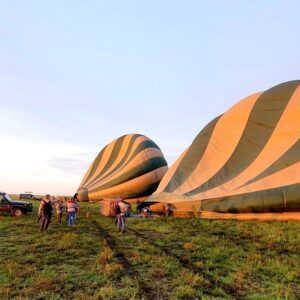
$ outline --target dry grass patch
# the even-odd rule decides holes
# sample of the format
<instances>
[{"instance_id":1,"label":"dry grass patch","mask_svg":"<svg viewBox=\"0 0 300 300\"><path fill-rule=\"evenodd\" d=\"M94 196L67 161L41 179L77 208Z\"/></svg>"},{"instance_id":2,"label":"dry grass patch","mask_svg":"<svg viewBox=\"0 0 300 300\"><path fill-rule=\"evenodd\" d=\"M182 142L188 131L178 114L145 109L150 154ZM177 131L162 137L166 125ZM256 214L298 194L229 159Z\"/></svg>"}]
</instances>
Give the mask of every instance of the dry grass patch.
<instances>
[{"instance_id":1,"label":"dry grass patch","mask_svg":"<svg viewBox=\"0 0 300 300\"><path fill-rule=\"evenodd\" d=\"M96 292L93 298L93 299L97 299L102 300L111 299L114 293L114 287L112 285L108 285L108 286L103 287L99 289L100 290Z\"/></svg>"},{"instance_id":2,"label":"dry grass patch","mask_svg":"<svg viewBox=\"0 0 300 300\"><path fill-rule=\"evenodd\" d=\"M7 272L10 274L15 274L20 267L21 266L17 263L13 261L12 261L8 263L6 267L7 268Z\"/></svg>"},{"instance_id":3,"label":"dry grass patch","mask_svg":"<svg viewBox=\"0 0 300 300\"><path fill-rule=\"evenodd\" d=\"M75 233L69 232L64 234L63 234L59 240L58 239L57 248L59 250L66 250L74 246L77 236Z\"/></svg>"},{"instance_id":4,"label":"dry grass patch","mask_svg":"<svg viewBox=\"0 0 300 300\"><path fill-rule=\"evenodd\" d=\"M195 273L187 269L186 269L179 273L178 279L178 283L179 285L183 283L186 285L193 287L200 287L209 286L210 283L209 282L206 278L202 277L201 274Z\"/></svg>"},{"instance_id":5,"label":"dry grass patch","mask_svg":"<svg viewBox=\"0 0 300 300\"><path fill-rule=\"evenodd\" d=\"M107 264L111 262L113 258L113 252L110 247L107 246L103 248L97 259L97 263L103 265Z\"/></svg>"},{"instance_id":6,"label":"dry grass patch","mask_svg":"<svg viewBox=\"0 0 300 300\"><path fill-rule=\"evenodd\" d=\"M121 264L113 262L114 263L108 264L107 264L104 266L103 273L104 276L110 279L117 279L121 276L123 272L123 268Z\"/></svg>"},{"instance_id":7,"label":"dry grass patch","mask_svg":"<svg viewBox=\"0 0 300 300\"><path fill-rule=\"evenodd\" d=\"M38 249L34 246L28 246L25 251L26 254L36 254L38 251Z\"/></svg>"},{"instance_id":8,"label":"dry grass patch","mask_svg":"<svg viewBox=\"0 0 300 300\"><path fill-rule=\"evenodd\" d=\"M174 291L172 297L172 299L176 300L179 299L186 299L184 300L192 299L196 299L196 291L195 289L188 285L181 285L183 286L178 286Z\"/></svg>"},{"instance_id":9,"label":"dry grass patch","mask_svg":"<svg viewBox=\"0 0 300 300\"><path fill-rule=\"evenodd\" d=\"M154 267L150 268L150 269L148 273L149 276L152 277L159 279L159 278L163 278L167 273L167 272L164 268L160 267Z\"/></svg>"},{"instance_id":10,"label":"dry grass patch","mask_svg":"<svg viewBox=\"0 0 300 300\"><path fill-rule=\"evenodd\" d=\"M197 249L197 244L196 244L193 242L187 242L186 244L185 242L184 248L187 250L192 251L196 251Z\"/></svg>"}]
</instances>

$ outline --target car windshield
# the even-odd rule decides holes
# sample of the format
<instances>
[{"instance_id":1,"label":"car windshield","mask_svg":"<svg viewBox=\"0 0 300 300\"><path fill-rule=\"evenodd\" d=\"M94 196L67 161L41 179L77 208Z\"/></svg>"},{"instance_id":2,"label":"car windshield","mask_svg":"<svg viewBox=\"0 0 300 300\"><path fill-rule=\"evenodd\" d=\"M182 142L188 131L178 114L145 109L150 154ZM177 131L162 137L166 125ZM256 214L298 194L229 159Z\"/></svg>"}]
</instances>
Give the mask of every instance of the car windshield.
<instances>
[{"instance_id":1,"label":"car windshield","mask_svg":"<svg viewBox=\"0 0 300 300\"><path fill-rule=\"evenodd\" d=\"M9 201L13 201L12 200L8 194L5 194L5 199Z\"/></svg>"}]
</instances>

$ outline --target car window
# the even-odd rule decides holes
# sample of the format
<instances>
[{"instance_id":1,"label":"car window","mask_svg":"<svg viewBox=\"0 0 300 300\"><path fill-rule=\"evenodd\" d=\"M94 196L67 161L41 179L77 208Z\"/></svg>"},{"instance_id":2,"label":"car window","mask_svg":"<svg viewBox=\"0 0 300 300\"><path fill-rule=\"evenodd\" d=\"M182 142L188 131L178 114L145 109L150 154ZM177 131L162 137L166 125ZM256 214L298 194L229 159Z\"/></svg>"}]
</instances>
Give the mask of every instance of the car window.
<instances>
[{"instance_id":1,"label":"car window","mask_svg":"<svg viewBox=\"0 0 300 300\"><path fill-rule=\"evenodd\" d=\"M0 195L0 203L3 202L4 202L4 198L3 195Z\"/></svg>"},{"instance_id":2,"label":"car window","mask_svg":"<svg viewBox=\"0 0 300 300\"><path fill-rule=\"evenodd\" d=\"M8 201L12 201L12 200L8 194L5 194L5 199Z\"/></svg>"}]
</instances>

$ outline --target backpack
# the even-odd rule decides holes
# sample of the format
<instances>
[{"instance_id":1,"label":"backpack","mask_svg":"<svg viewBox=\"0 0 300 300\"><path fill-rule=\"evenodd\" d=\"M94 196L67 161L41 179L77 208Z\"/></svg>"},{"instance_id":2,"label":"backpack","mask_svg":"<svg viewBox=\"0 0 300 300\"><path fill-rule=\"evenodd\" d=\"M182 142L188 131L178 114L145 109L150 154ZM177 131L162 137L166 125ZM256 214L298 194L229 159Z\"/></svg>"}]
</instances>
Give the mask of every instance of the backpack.
<instances>
[{"instance_id":1,"label":"backpack","mask_svg":"<svg viewBox=\"0 0 300 300\"><path fill-rule=\"evenodd\" d=\"M42 214L45 215L50 215L52 212L52 207L50 203L51 202L48 202L44 201L44 204L42 208Z\"/></svg>"},{"instance_id":2,"label":"backpack","mask_svg":"<svg viewBox=\"0 0 300 300\"><path fill-rule=\"evenodd\" d=\"M117 204L115 210L115 212L118 216L121 212L121 210L119 204Z\"/></svg>"},{"instance_id":3,"label":"backpack","mask_svg":"<svg viewBox=\"0 0 300 300\"><path fill-rule=\"evenodd\" d=\"M111 201L110 206L110 212L111 216L113 216L117 215L117 208L118 204L117 201Z\"/></svg>"}]
</instances>

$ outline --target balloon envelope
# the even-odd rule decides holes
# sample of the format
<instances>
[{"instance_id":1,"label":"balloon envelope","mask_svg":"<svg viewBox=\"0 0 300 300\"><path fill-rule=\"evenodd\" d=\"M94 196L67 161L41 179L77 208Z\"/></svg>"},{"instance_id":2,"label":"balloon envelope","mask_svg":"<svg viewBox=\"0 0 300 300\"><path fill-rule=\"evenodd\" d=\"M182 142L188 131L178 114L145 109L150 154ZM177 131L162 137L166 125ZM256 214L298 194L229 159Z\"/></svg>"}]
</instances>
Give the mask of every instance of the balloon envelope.
<instances>
[{"instance_id":1,"label":"balloon envelope","mask_svg":"<svg viewBox=\"0 0 300 300\"><path fill-rule=\"evenodd\" d=\"M300 219L300 80L283 83L264 92L256 93L240 101L225 113L211 121L198 135L189 147L174 164L165 175L156 192L149 200L158 204L152 206L153 210L164 212L167 202L176 216L202 216L222 218L230 217L239 218L265 218Z\"/></svg>"},{"instance_id":2,"label":"balloon envelope","mask_svg":"<svg viewBox=\"0 0 300 300\"><path fill-rule=\"evenodd\" d=\"M161 179L168 169L166 161L159 147L151 140L143 135L135 134L127 134L115 140L103 148L91 164L82 181L78 189L79 199L83 201L96 200L101 200L105 198L117 198L121 197L127 199L141 199L150 195L155 191Z\"/></svg>"}]
</instances>

